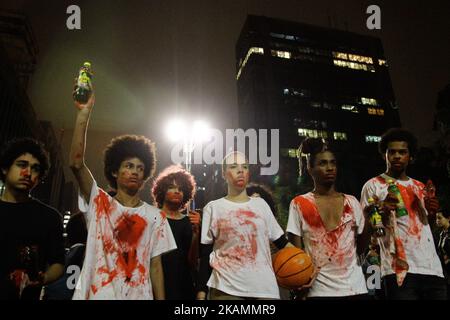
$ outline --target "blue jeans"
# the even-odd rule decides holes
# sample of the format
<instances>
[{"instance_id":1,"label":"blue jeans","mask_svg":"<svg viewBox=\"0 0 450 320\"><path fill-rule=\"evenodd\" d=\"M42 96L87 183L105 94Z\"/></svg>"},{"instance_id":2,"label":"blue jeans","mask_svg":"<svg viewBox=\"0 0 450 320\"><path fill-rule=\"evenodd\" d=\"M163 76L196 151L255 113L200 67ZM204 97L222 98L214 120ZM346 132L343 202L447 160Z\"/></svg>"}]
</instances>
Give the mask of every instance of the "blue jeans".
<instances>
[{"instance_id":1,"label":"blue jeans","mask_svg":"<svg viewBox=\"0 0 450 320\"><path fill-rule=\"evenodd\" d=\"M386 296L387 301L388 300L447 300L447 288L445 279L437 276L427 275L408 273L405 278L401 287L397 286L396 275L388 275L383 278Z\"/></svg>"}]
</instances>

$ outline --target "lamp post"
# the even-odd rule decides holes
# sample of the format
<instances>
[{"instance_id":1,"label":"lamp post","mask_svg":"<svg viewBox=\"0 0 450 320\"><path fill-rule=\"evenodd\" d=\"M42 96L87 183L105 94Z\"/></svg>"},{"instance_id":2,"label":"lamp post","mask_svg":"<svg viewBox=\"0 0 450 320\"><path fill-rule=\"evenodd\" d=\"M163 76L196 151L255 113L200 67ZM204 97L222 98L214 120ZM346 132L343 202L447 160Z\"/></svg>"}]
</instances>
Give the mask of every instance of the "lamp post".
<instances>
[{"instance_id":1,"label":"lamp post","mask_svg":"<svg viewBox=\"0 0 450 320\"><path fill-rule=\"evenodd\" d=\"M192 155L196 147L209 138L209 127L207 123L200 120L194 121L191 127L187 126L185 121L178 119L173 119L169 124L167 128L167 134L170 140L174 142L183 142L183 155L185 168L190 174L192 169ZM195 199L192 200L188 207L193 210L195 210Z\"/></svg>"}]
</instances>

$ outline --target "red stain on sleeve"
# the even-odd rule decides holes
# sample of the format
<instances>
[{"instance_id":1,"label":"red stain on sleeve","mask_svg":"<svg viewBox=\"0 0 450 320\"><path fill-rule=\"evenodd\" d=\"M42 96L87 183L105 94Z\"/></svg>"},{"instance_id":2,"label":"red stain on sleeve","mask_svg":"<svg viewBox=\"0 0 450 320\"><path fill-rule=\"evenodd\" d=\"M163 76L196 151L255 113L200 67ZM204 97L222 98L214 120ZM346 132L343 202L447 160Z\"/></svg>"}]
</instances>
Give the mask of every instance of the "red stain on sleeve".
<instances>
[{"instance_id":1,"label":"red stain on sleeve","mask_svg":"<svg viewBox=\"0 0 450 320\"><path fill-rule=\"evenodd\" d=\"M106 216L110 215L112 208L113 207L111 201L103 190L100 189L98 195L94 198L94 202L96 206L96 213L98 217L102 215L103 214L108 215Z\"/></svg>"}]
</instances>

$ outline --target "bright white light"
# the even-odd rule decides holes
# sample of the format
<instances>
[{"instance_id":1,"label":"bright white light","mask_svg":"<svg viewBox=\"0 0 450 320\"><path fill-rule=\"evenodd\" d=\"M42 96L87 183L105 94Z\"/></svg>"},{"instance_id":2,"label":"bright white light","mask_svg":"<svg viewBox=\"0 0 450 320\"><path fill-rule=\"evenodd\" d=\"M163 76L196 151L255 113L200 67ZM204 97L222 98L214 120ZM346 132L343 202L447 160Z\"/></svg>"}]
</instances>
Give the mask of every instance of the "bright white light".
<instances>
[{"instance_id":1,"label":"bright white light","mask_svg":"<svg viewBox=\"0 0 450 320\"><path fill-rule=\"evenodd\" d=\"M186 129L186 123L180 119L175 119L171 121L170 121L166 129L166 133L169 139L173 142L177 142L183 139L186 135L187 134Z\"/></svg>"},{"instance_id":2,"label":"bright white light","mask_svg":"<svg viewBox=\"0 0 450 320\"><path fill-rule=\"evenodd\" d=\"M209 140L211 135L209 126L206 122L198 120L194 122L193 126L192 137L194 141L199 142L204 142Z\"/></svg>"}]
</instances>

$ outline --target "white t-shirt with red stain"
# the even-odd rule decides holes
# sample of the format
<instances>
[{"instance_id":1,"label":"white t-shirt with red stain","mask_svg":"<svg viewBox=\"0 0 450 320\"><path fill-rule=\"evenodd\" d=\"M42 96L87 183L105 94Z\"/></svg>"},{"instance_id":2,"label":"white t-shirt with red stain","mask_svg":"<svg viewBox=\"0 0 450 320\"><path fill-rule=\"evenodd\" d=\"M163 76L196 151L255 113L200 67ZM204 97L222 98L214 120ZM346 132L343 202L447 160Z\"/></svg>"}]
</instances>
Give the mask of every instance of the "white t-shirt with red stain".
<instances>
[{"instance_id":1,"label":"white t-shirt with red stain","mask_svg":"<svg viewBox=\"0 0 450 320\"><path fill-rule=\"evenodd\" d=\"M270 241L275 241L284 234L267 203L262 198L251 198L248 202L238 203L222 198L208 203L205 207L203 213L201 244L209 244L214 243L212 252L210 256L210 264L213 270L207 285L234 296L245 297L279 299L279 291L272 265Z\"/></svg>"},{"instance_id":2,"label":"white t-shirt with red stain","mask_svg":"<svg viewBox=\"0 0 450 320\"><path fill-rule=\"evenodd\" d=\"M364 231L364 217L358 200L350 195L344 195L344 208L340 223L332 230L327 231L319 212L313 193L309 193L295 197L291 202L289 212L287 231L302 238L306 251L312 258L314 265L321 268L317 277L308 293L308 297L326 297L349 296L368 293L362 269L358 263L356 247L356 237Z\"/></svg>"},{"instance_id":3,"label":"white t-shirt with red stain","mask_svg":"<svg viewBox=\"0 0 450 320\"><path fill-rule=\"evenodd\" d=\"M79 300L91 299L120 300L143 300L154 299L150 277L150 259L171 250L176 249L176 244L166 218L160 210L146 203L136 208L124 207L93 182L89 204L79 195L79 205L80 211L85 212L88 230L88 237L83 267L72 299Z\"/></svg>"},{"instance_id":4,"label":"white t-shirt with red stain","mask_svg":"<svg viewBox=\"0 0 450 320\"><path fill-rule=\"evenodd\" d=\"M424 203L424 184L418 181L408 177L405 181L393 179L383 174L383 175L370 179L363 187L361 197L361 204L363 208L368 206L368 199L377 196L381 201L385 199L388 193L388 179L394 180L399 189L408 214L402 217L396 217L397 225L398 235L403 243L409 268L408 273L443 276L442 268L436 251L432 234L431 229L429 224L424 225L418 217L421 210L428 216ZM394 274L393 265L393 258L391 253L393 246L393 238L389 232L385 238L379 240L381 250L382 276Z\"/></svg>"}]
</instances>

